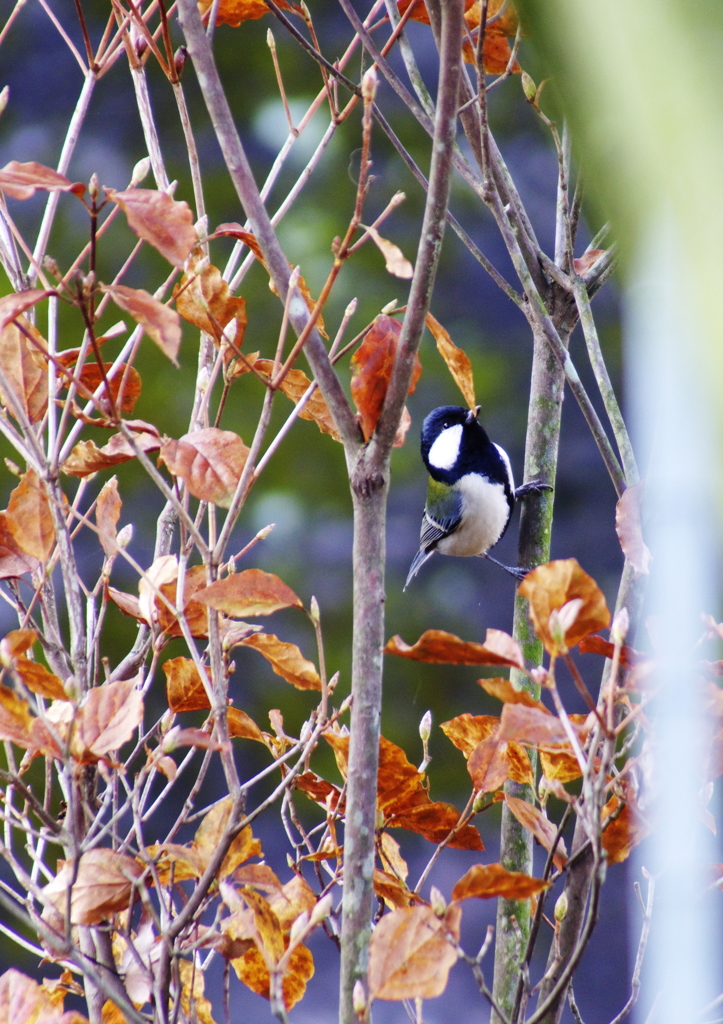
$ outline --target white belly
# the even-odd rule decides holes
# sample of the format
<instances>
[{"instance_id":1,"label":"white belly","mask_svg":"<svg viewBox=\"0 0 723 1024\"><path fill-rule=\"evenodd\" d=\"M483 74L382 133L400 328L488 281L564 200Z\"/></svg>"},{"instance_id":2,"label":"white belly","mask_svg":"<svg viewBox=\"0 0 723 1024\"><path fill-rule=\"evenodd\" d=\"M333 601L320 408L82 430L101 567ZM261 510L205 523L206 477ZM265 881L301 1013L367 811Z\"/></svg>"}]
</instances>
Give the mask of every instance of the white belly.
<instances>
[{"instance_id":1,"label":"white belly","mask_svg":"<svg viewBox=\"0 0 723 1024\"><path fill-rule=\"evenodd\" d=\"M478 474L468 474L460 480L458 486L462 496L462 524L449 536L441 540L436 549L443 554L459 556L471 556L483 554L500 539L509 518L510 510L503 484L489 483Z\"/></svg>"}]
</instances>

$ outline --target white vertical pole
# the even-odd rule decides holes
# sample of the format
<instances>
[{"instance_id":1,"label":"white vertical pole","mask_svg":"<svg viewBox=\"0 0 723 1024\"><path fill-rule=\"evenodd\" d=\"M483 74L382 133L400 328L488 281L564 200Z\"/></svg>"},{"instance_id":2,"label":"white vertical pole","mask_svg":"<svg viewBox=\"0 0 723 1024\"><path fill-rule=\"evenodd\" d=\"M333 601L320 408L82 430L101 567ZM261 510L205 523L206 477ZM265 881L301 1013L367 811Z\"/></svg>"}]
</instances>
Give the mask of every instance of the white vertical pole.
<instances>
[{"instance_id":1,"label":"white vertical pole","mask_svg":"<svg viewBox=\"0 0 723 1024\"><path fill-rule=\"evenodd\" d=\"M661 689L651 715L655 722L653 791L650 809L655 815L655 834L638 850L634 870L639 879L642 864L658 878L643 993L635 1018L643 1024L654 1003L654 1024L694 1024L704 1006L719 993L722 953L716 938L713 916L718 902L702 895L706 886L705 865L714 858L701 814L701 795L706 747L707 724L703 713L694 646L702 631L701 613L716 611L718 554L717 483L719 473L716 418L707 397L700 324L672 218L660 217L639 253L634 279L627 295L626 346L635 433L643 462L649 456L645 505L649 515L648 538L653 555L649 601L659 662L653 685Z\"/></svg>"}]
</instances>

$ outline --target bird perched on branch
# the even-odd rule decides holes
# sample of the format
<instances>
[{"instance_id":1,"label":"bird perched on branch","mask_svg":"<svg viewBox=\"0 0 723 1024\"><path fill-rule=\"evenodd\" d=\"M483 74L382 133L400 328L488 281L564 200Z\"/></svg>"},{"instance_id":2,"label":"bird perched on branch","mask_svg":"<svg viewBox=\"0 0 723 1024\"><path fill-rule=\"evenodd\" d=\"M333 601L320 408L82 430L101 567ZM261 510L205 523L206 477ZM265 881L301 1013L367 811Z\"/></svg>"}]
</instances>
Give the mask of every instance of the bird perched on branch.
<instances>
[{"instance_id":1,"label":"bird perched on branch","mask_svg":"<svg viewBox=\"0 0 723 1024\"><path fill-rule=\"evenodd\" d=\"M422 522L419 550L411 565L404 589L436 550L445 555L468 556L485 556L520 581L529 570L504 565L487 553L504 535L510 520L515 501L530 493L553 488L536 480L516 489L509 457L501 447L493 443L477 419L480 407L470 410L455 406L441 406L430 412L423 422L421 437L421 454L429 475L428 493Z\"/></svg>"}]
</instances>

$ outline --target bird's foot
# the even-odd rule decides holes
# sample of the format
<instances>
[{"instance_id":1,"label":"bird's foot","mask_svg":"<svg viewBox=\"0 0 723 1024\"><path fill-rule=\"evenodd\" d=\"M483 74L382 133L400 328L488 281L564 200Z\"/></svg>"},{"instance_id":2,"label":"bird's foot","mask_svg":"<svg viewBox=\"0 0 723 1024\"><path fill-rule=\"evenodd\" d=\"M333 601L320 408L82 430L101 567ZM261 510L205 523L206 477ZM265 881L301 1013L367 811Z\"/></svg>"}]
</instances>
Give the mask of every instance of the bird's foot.
<instances>
[{"instance_id":1,"label":"bird's foot","mask_svg":"<svg viewBox=\"0 0 723 1024\"><path fill-rule=\"evenodd\" d=\"M534 480L524 484L517 488L515 492L515 499L520 500L531 494L538 494L546 490L551 492L554 488L550 485L538 480Z\"/></svg>"},{"instance_id":2,"label":"bird's foot","mask_svg":"<svg viewBox=\"0 0 723 1024\"><path fill-rule=\"evenodd\" d=\"M484 553L484 557L500 567L512 576L519 582L521 582L531 570L527 568L519 567L510 567L499 561L488 553Z\"/></svg>"}]
</instances>

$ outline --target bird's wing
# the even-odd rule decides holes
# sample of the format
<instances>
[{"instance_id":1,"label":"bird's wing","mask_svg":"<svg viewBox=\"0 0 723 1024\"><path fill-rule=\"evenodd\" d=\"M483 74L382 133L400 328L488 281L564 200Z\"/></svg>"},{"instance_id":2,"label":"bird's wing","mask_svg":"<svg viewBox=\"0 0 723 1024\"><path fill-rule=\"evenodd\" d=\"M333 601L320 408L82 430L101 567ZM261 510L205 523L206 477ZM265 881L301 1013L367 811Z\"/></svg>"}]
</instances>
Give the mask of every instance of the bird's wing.
<instances>
[{"instance_id":1,"label":"bird's wing","mask_svg":"<svg viewBox=\"0 0 723 1024\"><path fill-rule=\"evenodd\" d=\"M462 516L462 498L458 493L450 488L441 486L430 477L427 502L422 520L420 535L420 548L412 562L404 588L404 591L426 560L432 555L439 541L450 534L459 526Z\"/></svg>"}]
</instances>

